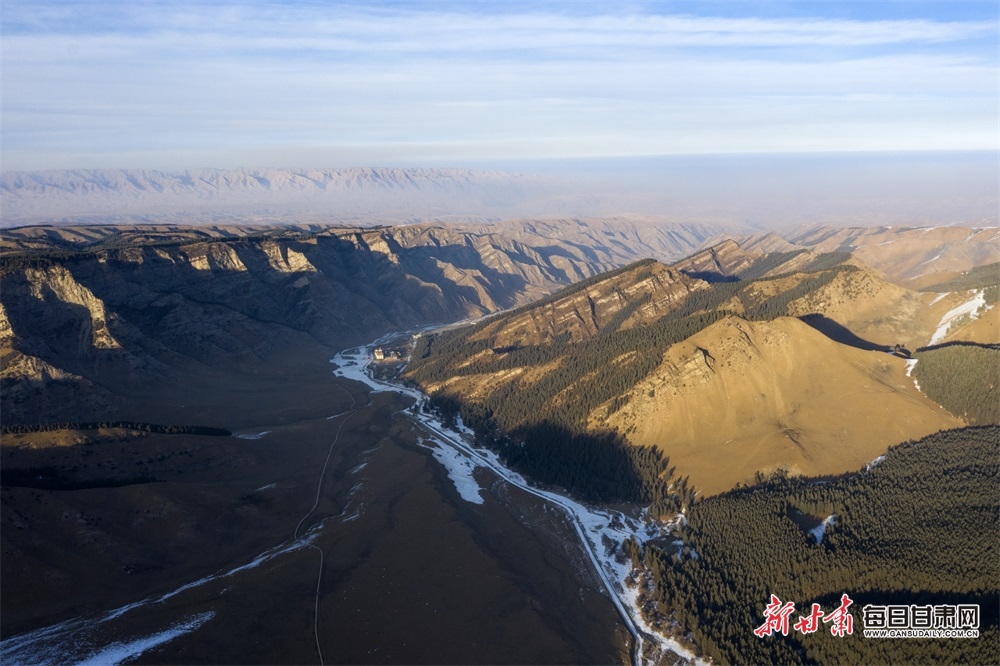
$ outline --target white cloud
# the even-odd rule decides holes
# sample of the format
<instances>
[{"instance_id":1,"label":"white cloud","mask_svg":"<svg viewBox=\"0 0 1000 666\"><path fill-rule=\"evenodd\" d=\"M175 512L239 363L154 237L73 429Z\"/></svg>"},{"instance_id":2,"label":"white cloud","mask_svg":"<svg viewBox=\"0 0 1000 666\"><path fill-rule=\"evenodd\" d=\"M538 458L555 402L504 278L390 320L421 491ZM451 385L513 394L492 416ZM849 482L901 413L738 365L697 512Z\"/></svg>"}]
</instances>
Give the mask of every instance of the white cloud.
<instances>
[{"instance_id":1,"label":"white cloud","mask_svg":"<svg viewBox=\"0 0 1000 666\"><path fill-rule=\"evenodd\" d=\"M990 22L866 21L635 15L488 14L307 5L138 4L109 7L102 4L39 5L5 2L3 105L4 168L17 168L46 156L58 167L86 155L117 161L124 155L236 155L235 151L274 150L312 145L337 146L352 156L367 145L374 155L463 152L467 157L737 151L938 149L989 148L997 144L996 24Z\"/></svg>"}]
</instances>

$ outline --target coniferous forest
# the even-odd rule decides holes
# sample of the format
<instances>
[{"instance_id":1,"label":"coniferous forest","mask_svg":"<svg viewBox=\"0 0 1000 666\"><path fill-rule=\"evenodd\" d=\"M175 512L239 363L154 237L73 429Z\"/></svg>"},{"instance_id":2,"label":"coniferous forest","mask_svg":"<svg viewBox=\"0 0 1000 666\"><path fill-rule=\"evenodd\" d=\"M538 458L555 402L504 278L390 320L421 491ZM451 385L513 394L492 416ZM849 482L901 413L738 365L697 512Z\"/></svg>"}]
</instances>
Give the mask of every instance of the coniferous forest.
<instances>
[{"instance_id":1,"label":"coniferous forest","mask_svg":"<svg viewBox=\"0 0 1000 666\"><path fill-rule=\"evenodd\" d=\"M643 557L655 578L660 612L671 613L709 657L722 663L995 663L1000 650L997 598L1000 593L1000 427L986 426L946 431L892 448L885 459L863 471L835 479L775 478L693 504L680 535L696 556L679 557L677 547L647 545ZM878 639L862 637L862 607L866 604L968 604L980 604L980 637L976 639ZM853 600L854 634L835 638L825 626L811 635L790 630L788 636L757 637L752 630L763 623L763 611L772 593L796 606L793 622L816 602L829 612L845 592ZM834 519L820 541L794 521L796 513Z\"/></svg>"},{"instance_id":2,"label":"coniferous forest","mask_svg":"<svg viewBox=\"0 0 1000 666\"><path fill-rule=\"evenodd\" d=\"M948 343L947 345L920 351L913 357L919 360L913 370L913 375L926 395L952 413L976 424L1000 423L1000 346L964 343Z\"/></svg>"},{"instance_id":3,"label":"coniferous forest","mask_svg":"<svg viewBox=\"0 0 1000 666\"><path fill-rule=\"evenodd\" d=\"M922 288L921 291L941 293L995 287L1000 283L1000 262L976 267L950 280Z\"/></svg>"}]
</instances>

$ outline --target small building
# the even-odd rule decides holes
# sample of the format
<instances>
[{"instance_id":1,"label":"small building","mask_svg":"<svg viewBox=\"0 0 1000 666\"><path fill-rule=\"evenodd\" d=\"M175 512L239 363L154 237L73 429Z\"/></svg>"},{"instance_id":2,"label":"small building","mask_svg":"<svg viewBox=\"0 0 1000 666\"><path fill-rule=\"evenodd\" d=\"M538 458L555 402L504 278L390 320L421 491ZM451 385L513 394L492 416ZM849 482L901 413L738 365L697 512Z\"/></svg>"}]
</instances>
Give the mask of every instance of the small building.
<instances>
[{"instance_id":1,"label":"small building","mask_svg":"<svg viewBox=\"0 0 1000 666\"><path fill-rule=\"evenodd\" d=\"M898 357L905 359L910 359L911 355L910 351L900 344L895 344L889 349L889 353Z\"/></svg>"},{"instance_id":2,"label":"small building","mask_svg":"<svg viewBox=\"0 0 1000 666\"><path fill-rule=\"evenodd\" d=\"M384 350L380 347L374 349L373 356L375 360L384 360L385 357Z\"/></svg>"}]
</instances>

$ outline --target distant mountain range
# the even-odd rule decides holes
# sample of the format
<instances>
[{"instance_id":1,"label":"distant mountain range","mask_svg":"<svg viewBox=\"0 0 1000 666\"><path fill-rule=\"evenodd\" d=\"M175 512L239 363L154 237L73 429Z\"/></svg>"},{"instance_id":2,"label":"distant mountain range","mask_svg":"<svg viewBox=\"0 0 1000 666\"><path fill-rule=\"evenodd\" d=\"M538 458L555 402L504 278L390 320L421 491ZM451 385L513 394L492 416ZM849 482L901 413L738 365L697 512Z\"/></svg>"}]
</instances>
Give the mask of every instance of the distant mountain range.
<instances>
[{"instance_id":1,"label":"distant mountain range","mask_svg":"<svg viewBox=\"0 0 1000 666\"><path fill-rule=\"evenodd\" d=\"M660 159L595 159L508 162L484 168L245 168L172 171L126 168L0 173L1 226L31 224L129 224L346 223L356 225L496 220L516 218L627 217L679 223L711 223L742 234L801 225L860 226L997 225L996 159L986 150L980 155L908 155L902 158L854 155L850 157L678 156Z\"/></svg>"},{"instance_id":2,"label":"distant mountain range","mask_svg":"<svg viewBox=\"0 0 1000 666\"><path fill-rule=\"evenodd\" d=\"M2 173L0 183L4 227L38 223L196 222L207 223L241 220L248 222L285 221L352 221L360 217L373 221L459 217L486 219L516 214L523 204L545 193L541 181L511 173L457 169L346 168L342 169L293 169L259 168L227 170L205 169L176 172L135 169L92 169Z\"/></svg>"}]
</instances>

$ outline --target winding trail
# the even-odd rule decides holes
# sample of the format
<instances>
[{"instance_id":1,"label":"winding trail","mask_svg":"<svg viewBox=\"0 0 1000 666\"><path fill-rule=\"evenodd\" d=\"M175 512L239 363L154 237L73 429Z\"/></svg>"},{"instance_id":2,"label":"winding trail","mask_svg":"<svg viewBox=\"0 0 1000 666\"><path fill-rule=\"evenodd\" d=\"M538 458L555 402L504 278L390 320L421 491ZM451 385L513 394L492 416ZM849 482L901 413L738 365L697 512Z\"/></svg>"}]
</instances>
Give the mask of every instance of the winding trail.
<instances>
[{"instance_id":1,"label":"winding trail","mask_svg":"<svg viewBox=\"0 0 1000 666\"><path fill-rule=\"evenodd\" d=\"M351 398L349 409L328 418L343 418L328 449L318 481L314 503L296 524L291 541L285 541L257 555L245 564L222 570L187 583L165 593L151 595L118 608L94 615L85 615L3 639L0 643L0 663L92 663L113 664L133 659L147 650L181 635L196 630L215 616L213 611L192 615L155 634L137 635L123 642L109 643L100 635L121 618L134 612L161 605L183 594L236 575L303 548L314 548L320 555L314 598L314 636L320 664L324 664L319 631L319 605L325 559L324 550L314 543L329 517L306 529L305 524L319 506L333 453L346 423L361 410L354 393L338 383L334 384Z\"/></svg>"},{"instance_id":2,"label":"winding trail","mask_svg":"<svg viewBox=\"0 0 1000 666\"><path fill-rule=\"evenodd\" d=\"M293 539L307 547L315 549L319 554L319 566L314 598L314 635L318 657L321 666L325 665L320 641L319 628L319 614L320 592L324 568L325 554L322 548L315 544L304 540L298 535L303 524L315 511L320 501L330 461L344 426L359 410L355 409L357 402L353 394L338 383L338 388L348 394L352 401L351 406L345 411L327 418L330 420L346 415L345 419L339 424L336 434L328 450L327 455L318 480L316 496L313 505L299 521L293 533ZM320 522L319 528L324 524L325 520Z\"/></svg>"}]
</instances>

